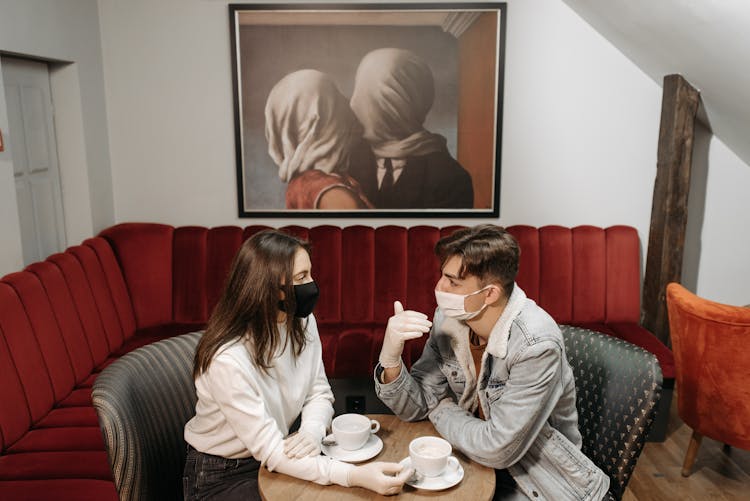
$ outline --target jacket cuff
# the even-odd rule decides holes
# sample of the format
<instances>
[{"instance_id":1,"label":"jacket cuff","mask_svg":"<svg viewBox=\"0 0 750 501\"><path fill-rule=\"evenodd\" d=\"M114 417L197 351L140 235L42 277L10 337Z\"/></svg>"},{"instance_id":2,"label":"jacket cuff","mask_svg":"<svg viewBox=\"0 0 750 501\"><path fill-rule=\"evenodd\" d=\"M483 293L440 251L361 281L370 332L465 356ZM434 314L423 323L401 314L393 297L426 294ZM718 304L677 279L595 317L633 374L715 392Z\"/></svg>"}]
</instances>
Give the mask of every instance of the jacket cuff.
<instances>
[{"instance_id":1,"label":"jacket cuff","mask_svg":"<svg viewBox=\"0 0 750 501\"><path fill-rule=\"evenodd\" d=\"M388 383L381 383L378 373L384 370L379 362L376 366L373 375L377 390L385 394L396 393L401 387L406 379L407 372L402 360L399 374L396 379Z\"/></svg>"}]
</instances>

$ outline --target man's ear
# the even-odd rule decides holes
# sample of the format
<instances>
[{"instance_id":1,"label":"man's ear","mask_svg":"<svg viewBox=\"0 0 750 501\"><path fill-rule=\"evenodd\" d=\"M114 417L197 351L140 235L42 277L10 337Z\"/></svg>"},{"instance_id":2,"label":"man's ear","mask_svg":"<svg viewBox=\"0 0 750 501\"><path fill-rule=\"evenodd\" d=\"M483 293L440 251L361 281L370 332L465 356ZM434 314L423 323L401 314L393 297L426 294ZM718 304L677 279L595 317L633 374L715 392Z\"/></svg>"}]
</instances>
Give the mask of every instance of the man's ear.
<instances>
[{"instance_id":1,"label":"man's ear","mask_svg":"<svg viewBox=\"0 0 750 501\"><path fill-rule=\"evenodd\" d=\"M502 287L498 284L493 284L488 290L488 294L486 298L488 304L493 304L499 301L504 298L504 293Z\"/></svg>"}]
</instances>

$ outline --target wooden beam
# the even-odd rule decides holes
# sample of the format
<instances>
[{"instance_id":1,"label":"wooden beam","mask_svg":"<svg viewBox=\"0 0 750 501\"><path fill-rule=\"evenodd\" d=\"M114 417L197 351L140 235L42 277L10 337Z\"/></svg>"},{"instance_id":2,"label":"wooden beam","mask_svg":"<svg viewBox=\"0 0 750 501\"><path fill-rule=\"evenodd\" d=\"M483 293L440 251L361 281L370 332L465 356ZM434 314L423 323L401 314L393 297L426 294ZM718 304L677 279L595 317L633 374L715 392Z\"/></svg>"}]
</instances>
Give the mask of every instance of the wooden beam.
<instances>
[{"instance_id":1,"label":"wooden beam","mask_svg":"<svg viewBox=\"0 0 750 501\"><path fill-rule=\"evenodd\" d=\"M642 325L670 346L668 320L665 299L666 284L673 281L679 282L681 277L687 217L687 211L694 132L694 123L700 98L699 93L681 75L669 75L664 78L663 93L657 160L657 169L653 195L651 218L642 301Z\"/></svg>"}]
</instances>

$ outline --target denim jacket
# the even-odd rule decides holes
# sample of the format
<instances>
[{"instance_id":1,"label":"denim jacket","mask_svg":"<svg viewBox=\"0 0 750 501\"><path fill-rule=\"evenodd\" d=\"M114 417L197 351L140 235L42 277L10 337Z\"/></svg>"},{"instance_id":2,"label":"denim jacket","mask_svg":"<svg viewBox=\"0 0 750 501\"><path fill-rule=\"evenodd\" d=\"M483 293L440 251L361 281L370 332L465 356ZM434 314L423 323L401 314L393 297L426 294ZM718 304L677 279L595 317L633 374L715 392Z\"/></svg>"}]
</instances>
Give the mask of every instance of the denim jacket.
<instances>
[{"instance_id":1,"label":"denim jacket","mask_svg":"<svg viewBox=\"0 0 750 501\"><path fill-rule=\"evenodd\" d=\"M533 500L600 500L607 494L610 478L580 451L581 443L575 399L574 377L567 361L561 332L555 321L515 285L504 311L492 330L483 356L478 382L469 344L469 328L465 323L444 316L438 307L434 315L433 326L422 355L408 373L403 367L396 380L383 385L375 377L376 391L380 399L402 419L412 421L429 418L440 435L471 459L489 467L509 470L522 493ZM485 420L474 417L477 405L481 405Z\"/></svg>"}]
</instances>

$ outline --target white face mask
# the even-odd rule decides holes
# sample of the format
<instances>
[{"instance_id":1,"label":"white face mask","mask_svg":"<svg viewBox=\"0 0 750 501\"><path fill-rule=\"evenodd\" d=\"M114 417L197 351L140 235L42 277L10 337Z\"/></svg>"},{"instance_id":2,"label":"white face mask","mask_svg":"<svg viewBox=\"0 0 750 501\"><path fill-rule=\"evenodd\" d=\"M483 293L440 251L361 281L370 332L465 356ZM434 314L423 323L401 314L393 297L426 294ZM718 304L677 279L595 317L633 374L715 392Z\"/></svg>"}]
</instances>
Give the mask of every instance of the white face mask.
<instances>
[{"instance_id":1,"label":"white face mask","mask_svg":"<svg viewBox=\"0 0 750 501\"><path fill-rule=\"evenodd\" d=\"M481 308L475 311L469 312L465 311L465 299L481 292L492 286L488 285L483 288L472 293L464 295L435 290L435 296L437 301L437 305L446 316L458 320L465 321L473 319L481 313L488 306L485 302Z\"/></svg>"}]
</instances>

